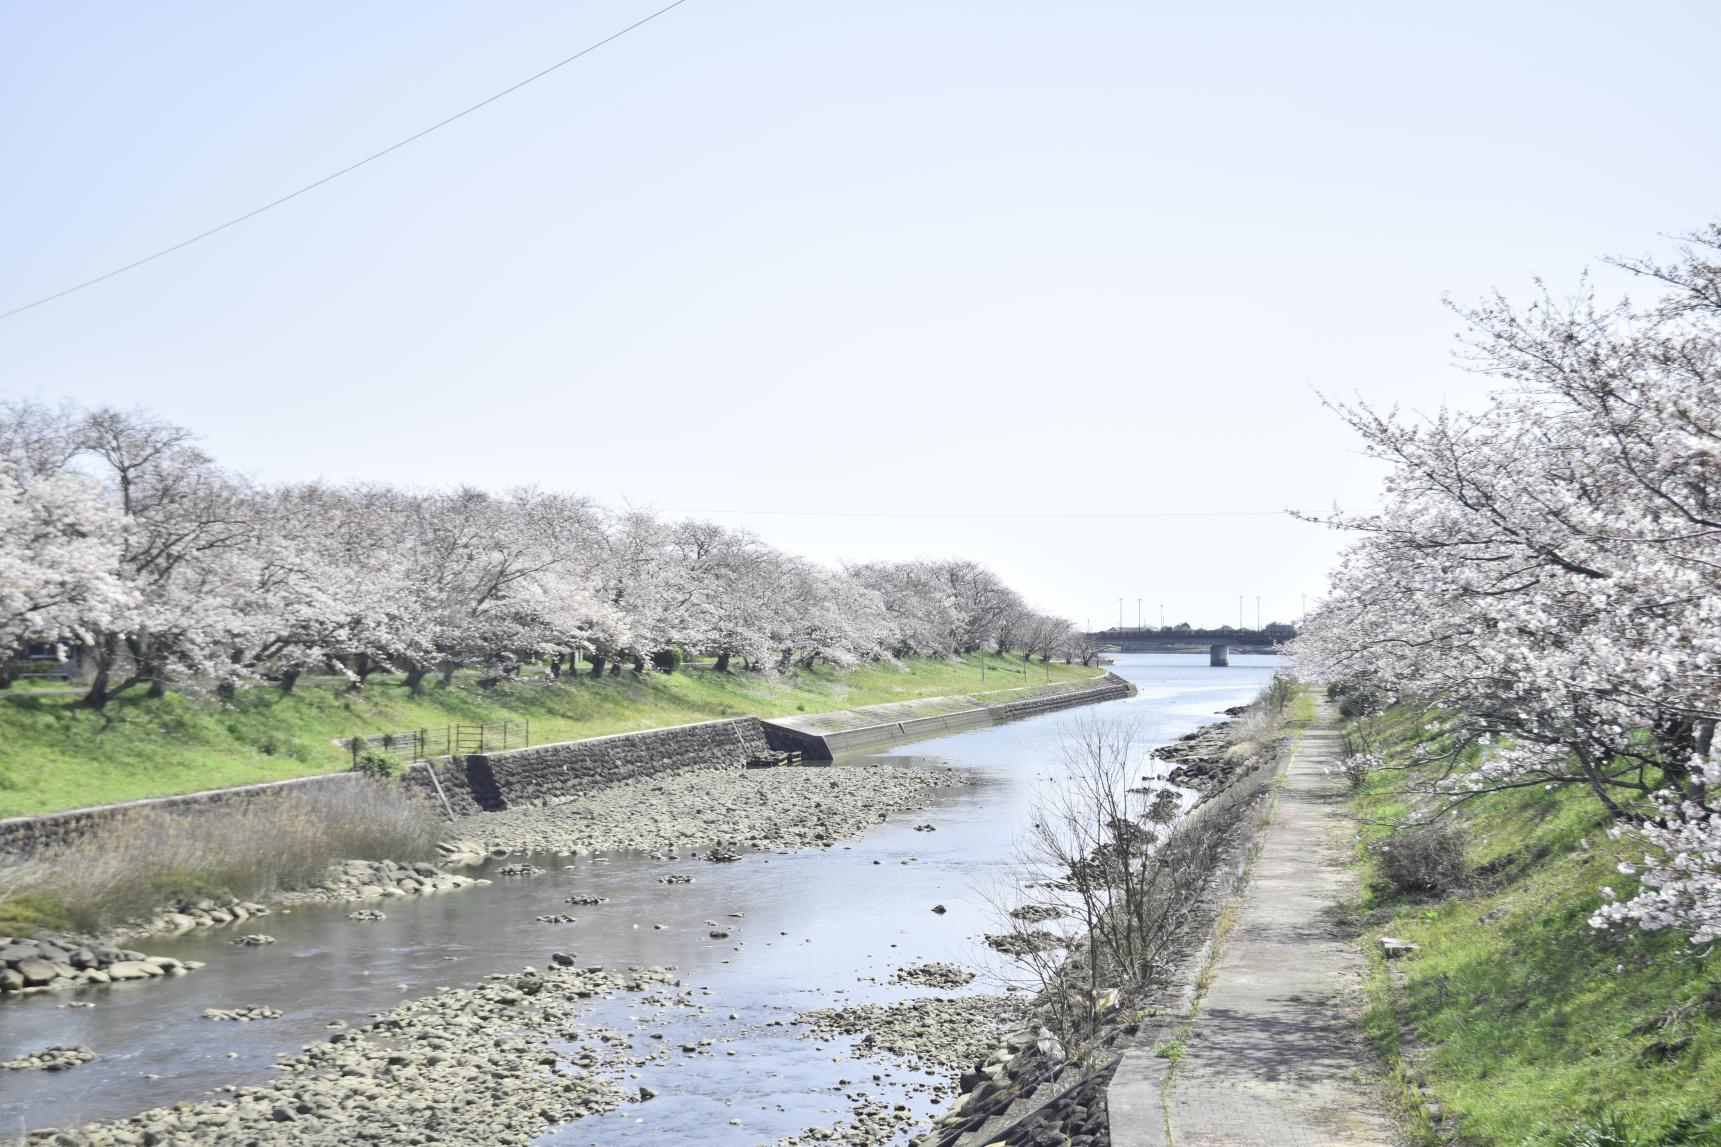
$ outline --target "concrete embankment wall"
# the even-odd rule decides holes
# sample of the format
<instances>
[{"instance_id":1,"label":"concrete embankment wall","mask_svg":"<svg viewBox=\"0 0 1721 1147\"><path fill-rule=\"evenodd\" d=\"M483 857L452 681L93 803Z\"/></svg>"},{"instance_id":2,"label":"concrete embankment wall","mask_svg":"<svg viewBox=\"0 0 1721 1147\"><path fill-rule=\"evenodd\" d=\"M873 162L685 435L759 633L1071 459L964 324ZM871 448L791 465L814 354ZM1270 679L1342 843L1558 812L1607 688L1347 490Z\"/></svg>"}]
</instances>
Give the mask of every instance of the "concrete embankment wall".
<instances>
[{"instance_id":1,"label":"concrete embankment wall","mask_svg":"<svg viewBox=\"0 0 1721 1147\"><path fill-rule=\"evenodd\" d=\"M247 802L274 799L285 794L316 788L342 788L363 780L358 774L344 772L156 798L152 798L39 815L0 819L0 854L27 855L68 843L91 832L99 831L126 817L143 812L182 813L204 813Z\"/></svg>"},{"instance_id":2,"label":"concrete embankment wall","mask_svg":"<svg viewBox=\"0 0 1721 1147\"><path fill-rule=\"evenodd\" d=\"M789 720L767 720L762 722L766 739L775 750L798 750L818 759L831 759L841 753L864 751L916 739L977 728L1023 717L1135 695L1136 689L1129 681L1109 672L1089 684L946 712L916 717L885 718L872 722L843 721L844 727L822 727L819 715ZM850 712L864 715L868 711L862 708Z\"/></svg>"}]
</instances>

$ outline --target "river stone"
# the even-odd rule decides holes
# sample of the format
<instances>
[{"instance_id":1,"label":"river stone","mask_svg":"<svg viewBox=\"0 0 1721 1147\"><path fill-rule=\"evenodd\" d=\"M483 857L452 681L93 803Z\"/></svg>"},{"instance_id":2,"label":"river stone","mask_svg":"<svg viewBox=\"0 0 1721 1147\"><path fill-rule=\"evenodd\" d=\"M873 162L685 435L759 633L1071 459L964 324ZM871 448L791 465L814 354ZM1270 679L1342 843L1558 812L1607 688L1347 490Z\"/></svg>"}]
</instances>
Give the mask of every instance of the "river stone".
<instances>
[{"instance_id":1,"label":"river stone","mask_svg":"<svg viewBox=\"0 0 1721 1147\"><path fill-rule=\"evenodd\" d=\"M22 978L26 986L41 986L50 983L58 974L53 964L46 960L38 957L31 957L20 960L16 966L16 971Z\"/></svg>"},{"instance_id":2,"label":"river stone","mask_svg":"<svg viewBox=\"0 0 1721 1147\"><path fill-rule=\"evenodd\" d=\"M25 985L24 977L15 970L10 968L0 968L0 992L14 992L22 990Z\"/></svg>"},{"instance_id":3,"label":"river stone","mask_svg":"<svg viewBox=\"0 0 1721 1147\"><path fill-rule=\"evenodd\" d=\"M116 981L126 981L144 979L161 973L150 965L137 961L126 960L115 963L105 970L110 979Z\"/></svg>"}]
</instances>

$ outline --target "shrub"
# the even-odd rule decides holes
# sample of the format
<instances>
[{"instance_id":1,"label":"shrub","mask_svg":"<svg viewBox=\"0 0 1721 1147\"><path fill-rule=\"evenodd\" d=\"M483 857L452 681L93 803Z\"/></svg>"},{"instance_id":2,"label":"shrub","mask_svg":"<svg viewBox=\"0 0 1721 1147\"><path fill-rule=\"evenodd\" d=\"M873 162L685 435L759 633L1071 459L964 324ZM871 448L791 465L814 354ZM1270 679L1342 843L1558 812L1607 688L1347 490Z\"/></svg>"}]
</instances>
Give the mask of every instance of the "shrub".
<instances>
[{"instance_id":1,"label":"shrub","mask_svg":"<svg viewBox=\"0 0 1721 1147\"><path fill-rule=\"evenodd\" d=\"M403 765L398 759L386 753L371 749L367 749L360 752L354 764L354 770L376 780L389 780L398 777L403 771Z\"/></svg>"},{"instance_id":2,"label":"shrub","mask_svg":"<svg viewBox=\"0 0 1721 1147\"><path fill-rule=\"evenodd\" d=\"M1379 874L1398 892L1413 895L1444 895L1462 885L1466 872L1464 839L1461 831L1454 823L1441 821L1400 832L1374 847Z\"/></svg>"},{"instance_id":3,"label":"shrub","mask_svg":"<svg viewBox=\"0 0 1721 1147\"><path fill-rule=\"evenodd\" d=\"M650 657L651 663L659 671L665 673L675 673L682 663L682 652L676 648L669 648L653 652Z\"/></svg>"},{"instance_id":4,"label":"shrub","mask_svg":"<svg viewBox=\"0 0 1721 1147\"><path fill-rule=\"evenodd\" d=\"M1347 782L1352 789L1359 789L1365 784L1371 774L1381 768L1384 763L1379 754L1365 753L1352 753L1341 763L1341 770Z\"/></svg>"}]
</instances>

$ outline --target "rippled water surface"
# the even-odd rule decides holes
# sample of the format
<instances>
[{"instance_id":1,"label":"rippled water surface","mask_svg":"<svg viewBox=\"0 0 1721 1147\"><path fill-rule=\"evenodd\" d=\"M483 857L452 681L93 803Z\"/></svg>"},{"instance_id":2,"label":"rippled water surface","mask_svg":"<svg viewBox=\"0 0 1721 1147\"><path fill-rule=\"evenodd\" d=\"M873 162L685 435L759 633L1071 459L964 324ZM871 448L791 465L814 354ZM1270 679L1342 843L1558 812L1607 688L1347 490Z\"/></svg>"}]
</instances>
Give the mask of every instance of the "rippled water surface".
<instances>
[{"instance_id":1,"label":"rippled water surface","mask_svg":"<svg viewBox=\"0 0 1721 1147\"><path fill-rule=\"evenodd\" d=\"M589 1022L640 1033L636 1048L713 1040L703 1052L639 1070L659 1099L560 1127L542 1141L557 1144L760 1144L847 1116L844 1094L858 1089L929 1112L917 1074L846 1056L847 1040L810 1042L787 1020L807 1008L898 1000L922 991L888 983L894 969L919 959L989 964L978 936L996 927L984 893L1009 858L1039 786L1055 775L1060 728L1088 718L1131 722L1143 754L1250 698L1271 675L1277 658L1235 655L1230 668L1209 668L1204 655L1122 655L1114 669L1138 684L1139 696L845 758L833 767L881 767L936 760L970 769L975 784L942 789L928 809L895 815L862 837L824 850L751 855L732 865L627 855L573 860L537 857L547 873L439 896L383 901L384 922L348 922L346 905L306 907L232 927L140 942L147 953L207 961L208 968L180 978L49 993L0 1003L0 1060L51 1044L85 1044L100 1058L66 1073L0 1072L0 1134L128 1114L145 1108L211 1096L220 1084L262 1081L275 1057L325 1037L329 1020L358 1022L406 997L547 961L550 951L576 951L582 964L673 964L700 1007L645 1007L635 994L594 1002ZM202 1009L254 1004L280 1008L284 1018L240 1024L200 1019ZM230 946L235 933L267 931L278 943L256 949ZM563 903L574 892L610 897L604 905L583 907ZM538 914L574 914L575 925L542 924ZM689 872L695 883L666 886L658 877ZM712 919L732 934L725 940L710 939Z\"/></svg>"}]
</instances>

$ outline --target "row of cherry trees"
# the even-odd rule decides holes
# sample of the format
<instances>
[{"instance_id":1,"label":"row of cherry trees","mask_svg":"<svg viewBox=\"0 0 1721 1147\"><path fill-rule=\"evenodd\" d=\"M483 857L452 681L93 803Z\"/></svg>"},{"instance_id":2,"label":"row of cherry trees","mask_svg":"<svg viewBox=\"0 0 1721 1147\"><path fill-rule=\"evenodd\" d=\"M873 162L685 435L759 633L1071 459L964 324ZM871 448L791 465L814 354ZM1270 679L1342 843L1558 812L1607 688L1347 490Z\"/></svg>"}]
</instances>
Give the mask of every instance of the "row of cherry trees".
<instances>
[{"instance_id":1,"label":"row of cherry trees","mask_svg":"<svg viewBox=\"0 0 1721 1147\"><path fill-rule=\"evenodd\" d=\"M1648 930L1677 927L1703 943L1721 936L1721 766L1713 736L1721 708L1721 226L1688 236L1672 261L1617 261L1654 287L1654 303L1602 305L1588 282L1573 300L1543 296L1524 308L1498 297L1464 312L1474 364L1506 384L1482 413L1413 419L1357 404L1336 407L1374 455L1391 465L1380 511L1331 519L1364 536L1346 552L1329 597L1304 625L1293 652L1304 675L1438 706L1454 751L1442 788L1453 797L1525 786L1578 785L1592 793L1643 857L1620 866L1641 879L1630 896L1603 889L1596 927L1629 920Z\"/></svg>"},{"instance_id":2,"label":"row of cherry trees","mask_svg":"<svg viewBox=\"0 0 1721 1147\"><path fill-rule=\"evenodd\" d=\"M508 672L525 660L542 660L557 677L585 658L592 674L646 669L654 656L675 648L713 656L719 670L773 671L823 661L839 665L911 655L954 656L987 647L1031 654L1091 657L1067 621L1038 613L990 571L965 560L870 563L835 571L773 549L746 533L701 521L667 521L645 511L606 509L583 497L524 488L497 495L470 488L425 492L370 485L261 485L218 466L188 431L142 413L22 402L0 406L0 663L31 641L79 646L93 675L85 703L98 708L127 690L196 680L228 690L247 677L275 674L289 690L302 673L340 671L359 689L376 672L399 673L411 687L470 665Z\"/></svg>"}]
</instances>

